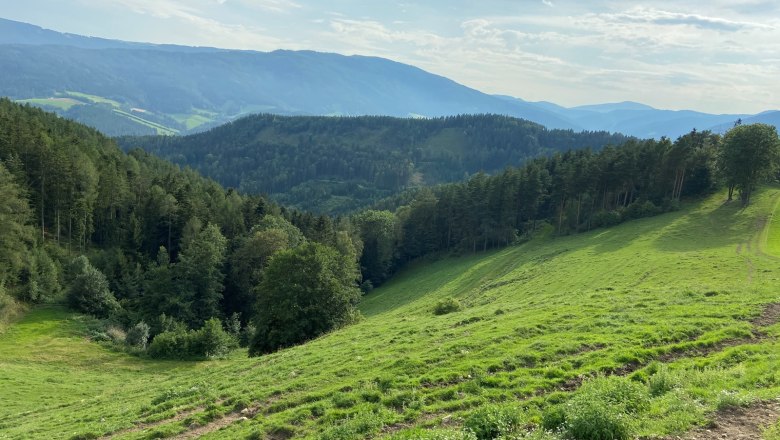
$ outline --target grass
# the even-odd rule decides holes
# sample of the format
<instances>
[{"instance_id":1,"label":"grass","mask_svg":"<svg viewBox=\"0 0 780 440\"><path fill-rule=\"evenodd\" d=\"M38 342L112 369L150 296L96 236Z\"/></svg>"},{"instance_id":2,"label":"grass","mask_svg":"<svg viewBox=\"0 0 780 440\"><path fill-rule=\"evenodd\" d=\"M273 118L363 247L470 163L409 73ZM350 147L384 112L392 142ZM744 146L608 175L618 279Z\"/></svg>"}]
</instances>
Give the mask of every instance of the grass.
<instances>
[{"instance_id":1,"label":"grass","mask_svg":"<svg viewBox=\"0 0 780 440\"><path fill-rule=\"evenodd\" d=\"M579 420L564 408L580 405L630 435L651 437L679 433L705 423L714 410L780 396L778 324L758 329L749 321L761 313L764 304L780 301L776 288L780 275L776 260L759 252L762 234L773 235L756 227L776 208L780 190L771 188L760 191L749 209L722 203L723 193L687 206L680 211L569 237L542 236L520 246L481 254L418 262L366 297L361 305L364 321L291 349L251 360L238 351L229 360L201 362L159 362L130 357L84 339L89 320L53 307L33 309L0 338L0 438L59 438L116 433L115 439L136 439L170 435L203 425L203 438L357 438L456 438L466 424L515 425L514 410L523 427L557 422L556 416ZM440 316L433 313L438 303L455 299L461 309ZM612 399L627 389L638 396L637 405L616 404ZM627 377L594 379L577 391L580 379L613 373ZM239 407L251 410L246 421L232 411ZM495 417L481 408L500 408ZM553 438L539 431L538 438Z\"/></svg>"},{"instance_id":2,"label":"grass","mask_svg":"<svg viewBox=\"0 0 780 440\"><path fill-rule=\"evenodd\" d=\"M38 98L18 100L16 102L23 104L28 104L45 107L52 107L60 109L65 111L76 105L82 104L82 102L70 98L64 97L52 97L50 98Z\"/></svg>"},{"instance_id":3,"label":"grass","mask_svg":"<svg viewBox=\"0 0 780 440\"><path fill-rule=\"evenodd\" d=\"M66 96L70 96L93 103L102 104L107 104L113 107L118 108L122 105L117 101L106 98L100 96L94 95L73 91L67 91L63 94Z\"/></svg>"},{"instance_id":4,"label":"grass","mask_svg":"<svg viewBox=\"0 0 780 440\"><path fill-rule=\"evenodd\" d=\"M178 122L185 124L186 129L190 130L204 124L211 122L212 120L205 116L197 114L176 114L171 116Z\"/></svg>"},{"instance_id":5,"label":"grass","mask_svg":"<svg viewBox=\"0 0 780 440\"><path fill-rule=\"evenodd\" d=\"M140 124L155 129L159 135L176 135L178 131L169 127L145 119L139 116L126 111L122 110L122 104L117 101L95 95L72 91L68 91L61 94L62 96L47 98L38 98L19 100L17 102L49 107L54 107L65 111L76 105L82 105L86 103L101 104L106 104L110 105L115 113ZM174 119L187 125L187 129L193 128L212 120L207 111L196 110L195 114L191 115L173 115Z\"/></svg>"},{"instance_id":6,"label":"grass","mask_svg":"<svg viewBox=\"0 0 780 440\"><path fill-rule=\"evenodd\" d=\"M138 116L122 110L117 109L113 109L113 112L132 120L141 124L155 129L159 135L173 135L177 134L177 131L161 124L156 123L142 118Z\"/></svg>"},{"instance_id":7,"label":"grass","mask_svg":"<svg viewBox=\"0 0 780 440\"><path fill-rule=\"evenodd\" d=\"M780 257L780 200L774 205L773 214L769 216L768 222L768 226L766 230L766 241L765 246L766 252L776 257Z\"/></svg>"}]
</instances>

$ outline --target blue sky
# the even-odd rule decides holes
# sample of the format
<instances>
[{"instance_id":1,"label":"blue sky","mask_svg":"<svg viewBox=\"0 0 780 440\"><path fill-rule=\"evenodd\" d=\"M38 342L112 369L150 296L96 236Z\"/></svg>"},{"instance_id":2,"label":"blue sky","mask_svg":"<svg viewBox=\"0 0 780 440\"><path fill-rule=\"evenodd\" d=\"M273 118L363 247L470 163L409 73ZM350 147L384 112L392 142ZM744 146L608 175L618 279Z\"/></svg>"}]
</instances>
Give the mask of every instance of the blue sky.
<instances>
[{"instance_id":1,"label":"blue sky","mask_svg":"<svg viewBox=\"0 0 780 440\"><path fill-rule=\"evenodd\" d=\"M631 100L666 109L692 109L714 113L750 113L780 108L780 2L761 0L664 1L562 0L401 1L341 0L326 1L296 0L23 0L4 3L0 16L66 32L125 40L259 50L300 49L379 56L414 65L488 93L511 95L532 101L545 100L568 106Z\"/></svg>"}]
</instances>

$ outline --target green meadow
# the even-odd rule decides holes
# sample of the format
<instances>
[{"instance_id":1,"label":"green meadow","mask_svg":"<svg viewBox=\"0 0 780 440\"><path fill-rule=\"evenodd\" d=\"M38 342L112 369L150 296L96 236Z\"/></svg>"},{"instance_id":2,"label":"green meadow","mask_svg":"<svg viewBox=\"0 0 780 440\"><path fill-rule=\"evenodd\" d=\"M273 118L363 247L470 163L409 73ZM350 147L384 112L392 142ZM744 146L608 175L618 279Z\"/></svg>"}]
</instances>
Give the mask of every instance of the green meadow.
<instances>
[{"instance_id":1,"label":"green meadow","mask_svg":"<svg viewBox=\"0 0 780 440\"><path fill-rule=\"evenodd\" d=\"M150 361L88 339L94 321L55 305L31 309L0 336L0 438L104 438L127 439L176 438L296 438L351 439L374 438L458 438L488 408L512 413L522 432L536 432L534 438L559 438L542 432L559 411L565 412L594 396L594 403L629 416L630 437L663 438L704 427L724 411L747 410L780 397L780 305L780 188L761 189L748 209L724 201L725 193L685 204L679 211L567 237L542 232L526 243L491 252L418 261L365 297L361 306L363 321L294 348L251 359L238 350L227 359L201 362ZM630 397L618 402L597 400L608 389L631 389ZM777 439L780 427L766 427L764 439ZM443 304L453 305L449 314L433 313Z\"/></svg>"},{"instance_id":2,"label":"green meadow","mask_svg":"<svg viewBox=\"0 0 780 440\"><path fill-rule=\"evenodd\" d=\"M83 103L75 99L67 97L52 97L50 98L38 98L18 100L16 102L23 104L29 104L44 107L52 107L63 110L67 110L76 105L84 104Z\"/></svg>"}]
</instances>

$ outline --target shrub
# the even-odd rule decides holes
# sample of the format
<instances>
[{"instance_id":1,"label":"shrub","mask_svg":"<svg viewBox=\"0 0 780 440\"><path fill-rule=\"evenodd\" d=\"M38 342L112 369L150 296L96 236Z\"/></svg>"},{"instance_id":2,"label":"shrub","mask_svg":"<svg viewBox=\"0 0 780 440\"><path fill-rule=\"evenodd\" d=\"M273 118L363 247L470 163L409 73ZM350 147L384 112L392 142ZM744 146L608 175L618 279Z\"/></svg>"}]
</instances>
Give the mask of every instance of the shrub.
<instances>
[{"instance_id":1,"label":"shrub","mask_svg":"<svg viewBox=\"0 0 780 440\"><path fill-rule=\"evenodd\" d=\"M237 341L233 336L225 332L219 319L212 318L205 322L202 328L194 332L190 332L190 341L189 346L190 354L197 357L212 358L217 358L225 356L229 351L237 346Z\"/></svg>"},{"instance_id":2,"label":"shrub","mask_svg":"<svg viewBox=\"0 0 780 440\"><path fill-rule=\"evenodd\" d=\"M655 206L651 201L648 200L643 202L637 201L628 206L624 213L625 218L635 219L645 217L649 217L660 213L661 209Z\"/></svg>"},{"instance_id":3,"label":"shrub","mask_svg":"<svg viewBox=\"0 0 780 440\"><path fill-rule=\"evenodd\" d=\"M597 378L585 383L574 397L564 405L553 408L544 414L542 425L547 430L562 430L567 438L594 440L626 440L632 437L633 429L632 422L640 412L646 410L650 404L646 386L623 377L610 377L608 378Z\"/></svg>"},{"instance_id":4,"label":"shrub","mask_svg":"<svg viewBox=\"0 0 780 440\"><path fill-rule=\"evenodd\" d=\"M125 343L130 346L145 349L147 345L150 334L150 329L149 325L142 321L135 325L128 331L125 339Z\"/></svg>"},{"instance_id":5,"label":"shrub","mask_svg":"<svg viewBox=\"0 0 780 440\"><path fill-rule=\"evenodd\" d=\"M651 396L656 397L665 394L678 386L677 380L671 374L666 367L660 367L653 375L648 378L647 384Z\"/></svg>"},{"instance_id":6,"label":"shrub","mask_svg":"<svg viewBox=\"0 0 780 440\"><path fill-rule=\"evenodd\" d=\"M86 257L80 256L70 265L73 271L70 275L71 281L68 292L68 302L71 307L82 312L94 315L100 317L107 317L119 310L120 307L113 294L110 292L108 282L104 274L90 264Z\"/></svg>"},{"instance_id":7,"label":"shrub","mask_svg":"<svg viewBox=\"0 0 780 440\"><path fill-rule=\"evenodd\" d=\"M604 227L613 226L618 224L622 221L621 214L617 211L609 211L601 210L594 214L592 218L592 223L593 227Z\"/></svg>"},{"instance_id":8,"label":"shrub","mask_svg":"<svg viewBox=\"0 0 780 440\"><path fill-rule=\"evenodd\" d=\"M213 318L204 323L203 327L196 331L188 331L180 327L158 334L153 340L149 347L149 355L154 358L177 359L197 358L198 359L222 357L237 345L235 338L225 332L219 319Z\"/></svg>"},{"instance_id":9,"label":"shrub","mask_svg":"<svg viewBox=\"0 0 780 440\"><path fill-rule=\"evenodd\" d=\"M109 325L105 330L105 334L110 338L111 342L116 343L124 343L126 340L126 334L124 330L118 327L113 325Z\"/></svg>"},{"instance_id":10,"label":"shrub","mask_svg":"<svg viewBox=\"0 0 780 440\"><path fill-rule=\"evenodd\" d=\"M458 300L450 297L445 299L440 300L435 306L433 311L435 315L442 315L454 312L461 310L461 305Z\"/></svg>"},{"instance_id":11,"label":"shrub","mask_svg":"<svg viewBox=\"0 0 780 440\"><path fill-rule=\"evenodd\" d=\"M464 427L475 435L477 439L482 440L494 439L514 432L520 427L521 423L520 413L515 408L490 405L481 408L469 415L465 420Z\"/></svg>"},{"instance_id":12,"label":"shrub","mask_svg":"<svg viewBox=\"0 0 780 440\"><path fill-rule=\"evenodd\" d=\"M599 400L589 400L580 396L572 401L566 412L565 432L569 438L588 440L629 440L631 436L630 418L616 407Z\"/></svg>"},{"instance_id":13,"label":"shrub","mask_svg":"<svg viewBox=\"0 0 780 440\"><path fill-rule=\"evenodd\" d=\"M153 338L148 351L149 355L154 358L163 359L183 359L190 356L189 352L190 336L189 332L180 330L162 332Z\"/></svg>"}]
</instances>

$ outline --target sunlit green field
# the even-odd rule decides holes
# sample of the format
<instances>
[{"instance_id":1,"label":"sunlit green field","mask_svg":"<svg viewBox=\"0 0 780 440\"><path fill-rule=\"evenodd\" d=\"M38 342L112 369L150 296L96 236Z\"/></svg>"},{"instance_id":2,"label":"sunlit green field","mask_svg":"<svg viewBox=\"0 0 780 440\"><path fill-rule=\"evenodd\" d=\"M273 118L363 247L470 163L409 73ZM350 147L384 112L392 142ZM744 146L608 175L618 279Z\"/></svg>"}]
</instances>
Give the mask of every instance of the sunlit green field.
<instances>
[{"instance_id":1,"label":"sunlit green field","mask_svg":"<svg viewBox=\"0 0 780 440\"><path fill-rule=\"evenodd\" d=\"M650 438L682 433L707 423L716 410L780 397L780 326L765 305L780 302L780 227L777 220L778 188L762 190L745 211L736 203L724 204L724 193L687 205L680 211L569 237L539 236L530 242L499 251L416 263L363 299L364 321L300 346L257 359L237 351L230 359L204 362L159 362L133 357L89 341L85 336L89 320L56 307L35 308L0 337L0 438L227 438L416 438L461 429L465 416L490 403L515 408L530 431L539 425L545 410L568 399L590 377L614 374L648 387L649 404L635 415L635 435ZM447 298L457 299L463 309L444 315L433 315L436 303Z\"/></svg>"},{"instance_id":2,"label":"sunlit green field","mask_svg":"<svg viewBox=\"0 0 780 440\"><path fill-rule=\"evenodd\" d=\"M28 104L47 107L53 107L58 108L63 110L67 110L76 105L82 104L81 102L71 98L61 97L54 97L50 98L38 98L18 100L19 103L24 104Z\"/></svg>"}]
</instances>

